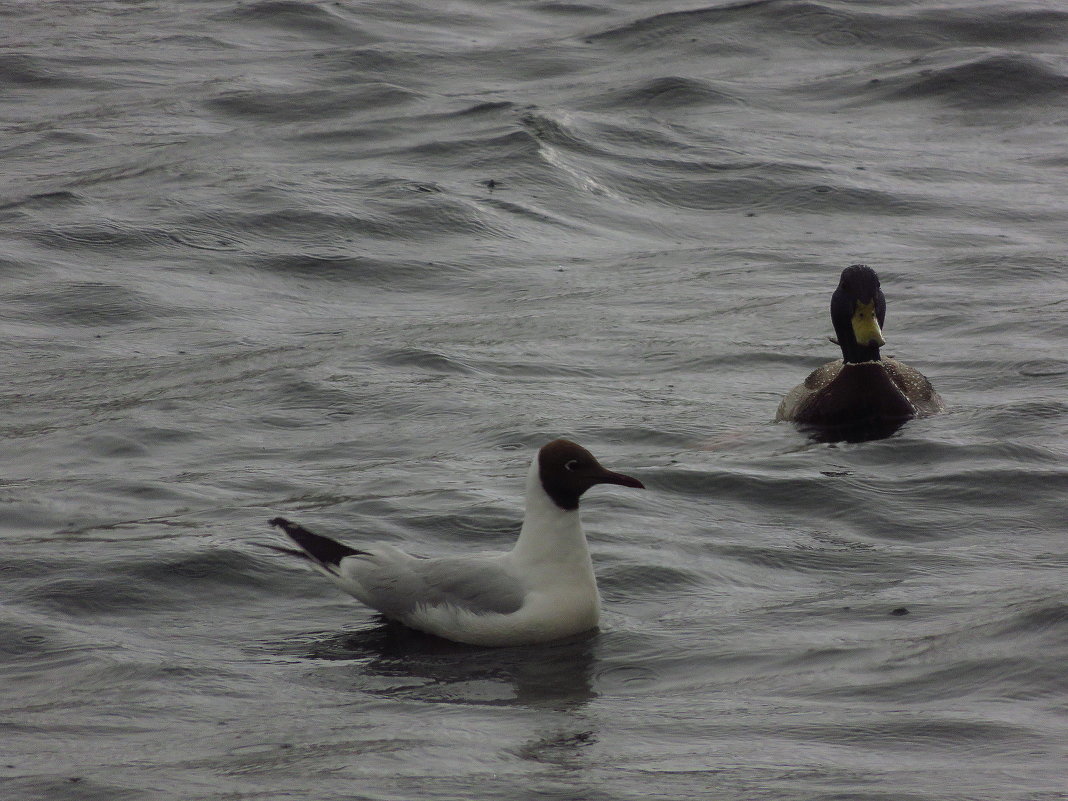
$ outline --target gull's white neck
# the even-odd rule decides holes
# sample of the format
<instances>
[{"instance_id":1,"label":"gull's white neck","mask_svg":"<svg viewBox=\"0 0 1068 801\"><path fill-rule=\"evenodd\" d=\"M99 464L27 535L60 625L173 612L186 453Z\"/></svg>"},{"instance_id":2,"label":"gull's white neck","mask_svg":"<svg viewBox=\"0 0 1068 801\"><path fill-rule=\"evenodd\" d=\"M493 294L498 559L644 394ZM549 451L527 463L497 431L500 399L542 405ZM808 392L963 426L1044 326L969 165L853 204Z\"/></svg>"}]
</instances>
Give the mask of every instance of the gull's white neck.
<instances>
[{"instance_id":1,"label":"gull's white neck","mask_svg":"<svg viewBox=\"0 0 1068 801\"><path fill-rule=\"evenodd\" d=\"M575 563L589 565L591 561L586 539L580 523L578 510L563 510L546 493L541 483L537 455L531 464L526 483L526 506L524 519L520 534L511 554L516 560L526 563L554 563L558 564Z\"/></svg>"}]
</instances>

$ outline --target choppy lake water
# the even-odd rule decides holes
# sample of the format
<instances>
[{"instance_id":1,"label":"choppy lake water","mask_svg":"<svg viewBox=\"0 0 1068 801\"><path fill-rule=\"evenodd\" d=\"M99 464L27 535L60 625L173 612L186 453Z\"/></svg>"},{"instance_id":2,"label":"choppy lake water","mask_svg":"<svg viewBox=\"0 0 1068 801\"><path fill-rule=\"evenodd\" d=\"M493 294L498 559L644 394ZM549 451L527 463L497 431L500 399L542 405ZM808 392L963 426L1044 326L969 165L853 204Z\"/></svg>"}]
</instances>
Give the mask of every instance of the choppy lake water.
<instances>
[{"instance_id":1,"label":"choppy lake water","mask_svg":"<svg viewBox=\"0 0 1068 801\"><path fill-rule=\"evenodd\" d=\"M1068 7L1052 0L657 2L78 2L0 3L0 372L1 792L10 799L804 799L1049 801L1068 798L1067 363ZM583 504L606 611L600 632L546 647L491 650L462 647L392 629L308 570L252 545L276 540L265 521L280 513L349 543L387 539L425 553L509 547L520 524L524 472L536 448L556 435L572 437L650 487L645 494L599 487ZM878 269L888 300L887 349L929 376L950 409L873 443L820 444L773 418L781 396L835 353L826 307L842 267L858 261Z\"/></svg>"}]
</instances>

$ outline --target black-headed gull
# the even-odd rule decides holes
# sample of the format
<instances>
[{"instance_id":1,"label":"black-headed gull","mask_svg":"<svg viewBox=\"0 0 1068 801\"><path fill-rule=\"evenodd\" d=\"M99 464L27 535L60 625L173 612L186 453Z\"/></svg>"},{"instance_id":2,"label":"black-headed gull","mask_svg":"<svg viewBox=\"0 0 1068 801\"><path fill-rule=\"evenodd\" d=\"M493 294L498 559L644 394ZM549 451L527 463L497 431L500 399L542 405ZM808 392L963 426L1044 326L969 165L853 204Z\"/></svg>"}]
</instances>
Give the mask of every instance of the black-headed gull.
<instances>
[{"instance_id":1,"label":"black-headed gull","mask_svg":"<svg viewBox=\"0 0 1068 801\"><path fill-rule=\"evenodd\" d=\"M605 469L587 449L560 438L542 447L532 462L526 482L526 511L518 539L511 551L431 558L414 557L386 543L357 550L309 531L281 517L272 519L302 550L267 546L308 559L314 567L364 604L409 627L455 641L486 646L511 646L546 642L593 629L599 622L600 600L588 546L579 520L579 498L593 485L605 483L644 489L640 480Z\"/></svg>"}]
</instances>

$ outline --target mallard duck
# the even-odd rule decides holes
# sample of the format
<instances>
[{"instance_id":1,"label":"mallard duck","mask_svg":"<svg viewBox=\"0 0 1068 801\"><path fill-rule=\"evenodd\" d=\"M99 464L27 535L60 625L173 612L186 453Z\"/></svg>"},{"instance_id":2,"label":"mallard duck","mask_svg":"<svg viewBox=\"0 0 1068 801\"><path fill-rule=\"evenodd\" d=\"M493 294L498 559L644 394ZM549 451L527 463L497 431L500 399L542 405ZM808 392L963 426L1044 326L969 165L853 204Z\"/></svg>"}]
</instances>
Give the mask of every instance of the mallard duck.
<instances>
[{"instance_id":1,"label":"mallard duck","mask_svg":"<svg viewBox=\"0 0 1068 801\"><path fill-rule=\"evenodd\" d=\"M858 264L844 269L831 301L831 318L843 358L820 366L783 399L775 419L792 421L825 430L848 429L864 434L870 430L875 436L890 434L912 417L934 414L944 409L944 404L928 379L918 371L893 358L880 358L880 349L885 343L882 332L887 304L877 274L869 266Z\"/></svg>"}]
</instances>

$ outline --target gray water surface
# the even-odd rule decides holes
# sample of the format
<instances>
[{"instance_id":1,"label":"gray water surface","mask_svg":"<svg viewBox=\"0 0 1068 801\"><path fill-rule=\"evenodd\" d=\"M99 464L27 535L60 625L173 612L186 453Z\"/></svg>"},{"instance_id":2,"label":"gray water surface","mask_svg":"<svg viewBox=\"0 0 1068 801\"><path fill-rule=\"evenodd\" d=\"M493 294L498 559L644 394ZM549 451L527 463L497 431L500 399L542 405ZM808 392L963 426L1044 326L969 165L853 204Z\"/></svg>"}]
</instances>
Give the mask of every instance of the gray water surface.
<instances>
[{"instance_id":1,"label":"gray water surface","mask_svg":"<svg viewBox=\"0 0 1068 801\"><path fill-rule=\"evenodd\" d=\"M0 2L0 431L0 727L0 788L7 799L729 799L911 801L1049 801L1068 798L1068 565L1064 504L1068 481L1068 280L1065 275L1068 11L1058 2L561 2L205 2ZM390 627L301 565L253 546L278 540L265 521L279 513L351 545L383 539L423 553L509 548L520 525L525 470L538 446L566 435L649 486L647 493L596 487L582 506L606 609L600 631L548 646L499 650L462 647ZM827 306L842 267L861 261L877 269L888 300L885 350L925 372L950 408L878 442L822 444L773 419L780 397L835 352Z\"/></svg>"}]
</instances>

